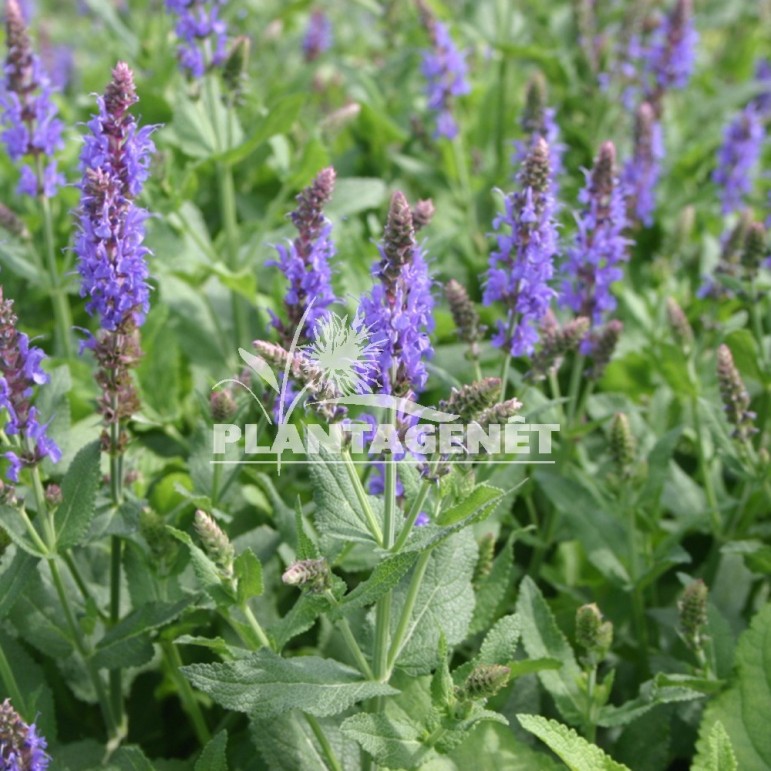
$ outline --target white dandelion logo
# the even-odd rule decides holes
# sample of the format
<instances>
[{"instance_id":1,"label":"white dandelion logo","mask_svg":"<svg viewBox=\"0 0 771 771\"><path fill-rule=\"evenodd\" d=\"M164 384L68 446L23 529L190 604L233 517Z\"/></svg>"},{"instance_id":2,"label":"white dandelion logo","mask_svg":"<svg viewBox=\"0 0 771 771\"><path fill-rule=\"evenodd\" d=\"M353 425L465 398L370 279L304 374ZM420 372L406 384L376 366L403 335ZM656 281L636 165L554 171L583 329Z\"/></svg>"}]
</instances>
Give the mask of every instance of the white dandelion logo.
<instances>
[{"instance_id":1,"label":"white dandelion logo","mask_svg":"<svg viewBox=\"0 0 771 771\"><path fill-rule=\"evenodd\" d=\"M321 374L324 383L341 396L370 393L372 384L378 373L378 361L382 348L382 340L371 340L371 329L365 324L361 315L357 314L349 326L347 315L342 317L330 311L317 324L313 342L303 347L302 354Z\"/></svg>"}]
</instances>

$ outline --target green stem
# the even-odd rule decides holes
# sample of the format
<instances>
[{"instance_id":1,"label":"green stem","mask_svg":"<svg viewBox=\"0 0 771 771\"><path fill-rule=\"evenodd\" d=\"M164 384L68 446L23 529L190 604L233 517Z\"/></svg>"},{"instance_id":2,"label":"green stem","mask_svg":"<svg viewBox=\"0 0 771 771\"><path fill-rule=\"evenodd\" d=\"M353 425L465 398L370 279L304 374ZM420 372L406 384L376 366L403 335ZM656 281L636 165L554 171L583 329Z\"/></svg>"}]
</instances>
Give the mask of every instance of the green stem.
<instances>
[{"instance_id":1,"label":"green stem","mask_svg":"<svg viewBox=\"0 0 771 771\"><path fill-rule=\"evenodd\" d=\"M19 687L9 661L6 656L2 646L0 646L0 678L5 686L5 690L9 696L16 709L26 721L31 722L34 716L29 714L26 702Z\"/></svg>"},{"instance_id":2,"label":"green stem","mask_svg":"<svg viewBox=\"0 0 771 771\"><path fill-rule=\"evenodd\" d=\"M377 520L354 464L349 450L345 449L342 455L348 475L355 492L358 503L366 519L370 531L378 544L384 546L383 534Z\"/></svg>"},{"instance_id":3,"label":"green stem","mask_svg":"<svg viewBox=\"0 0 771 771\"><path fill-rule=\"evenodd\" d=\"M246 603L242 606L242 610L248 622L250 627L260 642L262 646L270 650L272 649L271 642L259 622L254 615L250 607Z\"/></svg>"},{"instance_id":4,"label":"green stem","mask_svg":"<svg viewBox=\"0 0 771 771\"><path fill-rule=\"evenodd\" d=\"M201 746L205 746L211 739L211 735L191 685L180 671L182 661L177 648L172 641L163 640L160 645L166 660L171 677L176 686L179 697L186 712L191 720L198 741Z\"/></svg>"},{"instance_id":5,"label":"green stem","mask_svg":"<svg viewBox=\"0 0 771 771\"><path fill-rule=\"evenodd\" d=\"M640 572L637 551L637 520L634 507L629 500L629 482L624 481L619 502L621 518L628 520L627 524L629 559L629 573L631 589L633 627L638 645L638 652L647 671L648 632L644 606L644 598L639 585Z\"/></svg>"},{"instance_id":6,"label":"green stem","mask_svg":"<svg viewBox=\"0 0 771 771\"><path fill-rule=\"evenodd\" d=\"M510 318L505 339L505 343L508 348L503 364L501 374L501 402L505 401L508 384L508 380L510 367L512 356L510 352L510 340L516 323L517 315L512 311L510 311Z\"/></svg>"},{"instance_id":7,"label":"green stem","mask_svg":"<svg viewBox=\"0 0 771 771\"><path fill-rule=\"evenodd\" d=\"M483 375L478 358L475 357L472 359L474 370L475 381L480 381L483 379Z\"/></svg>"},{"instance_id":8,"label":"green stem","mask_svg":"<svg viewBox=\"0 0 771 771\"><path fill-rule=\"evenodd\" d=\"M389 676L399 656L419 593L420 589L431 555L431 550L427 549L420 556L416 565L397 627L390 648L387 659L387 669Z\"/></svg>"},{"instance_id":9,"label":"green stem","mask_svg":"<svg viewBox=\"0 0 771 771\"><path fill-rule=\"evenodd\" d=\"M342 767L335 754L334 751L316 718L308 713L304 713L305 718L313 733L320 745L323 753L327 761L328 768L332 771L343 771Z\"/></svg>"},{"instance_id":10,"label":"green stem","mask_svg":"<svg viewBox=\"0 0 771 771\"><path fill-rule=\"evenodd\" d=\"M356 640L353 634L347 619L340 612L339 623L341 632L345 641L361 672L369 679L374 679L373 673ZM339 609L339 604L333 594L330 590L326 590L325 595L334 608Z\"/></svg>"},{"instance_id":11,"label":"green stem","mask_svg":"<svg viewBox=\"0 0 771 771\"><path fill-rule=\"evenodd\" d=\"M562 397L556 369L552 368L549 372L548 377L553 400L554 400L558 411L558 419L561 425L565 423L565 416L564 407L562 403Z\"/></svg>"},{"instance_id":12,"label":"green stem","mask_svg":"<svg viewBox=\"0 0 771 771\"><path fill-rule=\"evenodd\" d=\"M714 538L719 538L722 530L720 513L717 498L704 447L703 434L703 429L698 402L698 396L691 396L691 408L693 415L694 428L696 435L696 443L698 462L701 475L709 508L711 524Z\"/></svg>"},{"instance_id":13,"label":"green stem","mask_svg":"<svg viewBox=\"0 0 771 771\"><path fill-rule=\"evenodd\" d=\"M594 743L596 736L595 703L594 705L597 669L595 664L589 670L588 674L587 689L587 709L585 717L585 731L586 737L589 742Z\"/></svg>"},{"instance_id":14,"label":"green stem","mask_svg":"<svg viewBox=\"0 0 771 771\"><path fill-rule=\"evenodd\" d=\"M423 478L418 493L413 500L407 513L397 539L392 548L392 551L398 552L402 549L413 530L415 522L429 493L431 485L431 478L435 472L440 460L438 452L432 458L429 464L428 474Z\"/></svg>"},{"instance_id":15,"label":"green stem","mask_svg":"<svg viewBox=\"0 0 771 771\"><path fill-rule=\"evenodd\" d=\"M51 292L56 330L57 348L65 357L70 358L74 355L71 337L71 330L73 326L71 312L68 300L63 290L57 267L52 213L49 197L40 194L39 198L43 219L45 252L51 287ZM41 155L36 159L38 184L40 190L43 174L43 160Z\"/></svg>"},{"instance_id":16,"label":"green stem","mask_svg":"<svg viewBox=\"0 0 771 771\"><path fill-rule=\"evenodd\" d=\"M567 417L568 423L568 427L572 428L577 413L579 392L586 358L583 354L578 354L574 359L569 388L568 399L568 412Z\"/></svg>"}]
</instances>

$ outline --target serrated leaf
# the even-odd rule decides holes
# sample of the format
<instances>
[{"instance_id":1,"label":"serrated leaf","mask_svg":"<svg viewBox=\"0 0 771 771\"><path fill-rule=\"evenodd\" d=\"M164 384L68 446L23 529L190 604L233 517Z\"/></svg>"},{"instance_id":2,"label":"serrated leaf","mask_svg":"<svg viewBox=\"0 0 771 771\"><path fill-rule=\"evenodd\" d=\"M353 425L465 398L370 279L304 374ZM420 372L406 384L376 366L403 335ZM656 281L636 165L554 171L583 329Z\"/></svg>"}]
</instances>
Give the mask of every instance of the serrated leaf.
<instances>
[{"instance_id":1,"label":"serrated leaf","mask_svg":"<svg viewBox=\"0 0 771 771\"><path fill-rule=\"evenodd\" d=\"M146 757L140 748L135 746L123 746L110 759L109 768L118 771L156 771L152 763Z\"/></svg>"},{"instance_id":2,"label":"serrated leaf","mask_svg":"<svg viewBox=\"0 0 771 771\"><path fill-rule=\"evenodd\" d=\"M468 496L456 504L440 513L436 523L442 526L447 526L456 524L466 519L481 509L493 502L497 503L500 499L503 492L498 488L483 483L475 486Z\"/></svg>"},{"instance_id":3,"label":"serrated leaf","mask_svg":"<svg viewBox=\"0 0 771 771\"><path fill-rule=\"evenodd\" d=\"M699 763L710 755L709 739L714 725L718 722L722 724L730 740L739 769L763 769L771 767L771 733L768 729L768 706L771 702L771 603L767 603L756 614L749 629L742 634L739 640L735 656L736 675L732 686L720 696L709 704L702 719L697 746Z\"/></svg>"},{"instance_id":4,"label":"serrated leaf","mask_svg":"<svg viewBox=\"0 0 771 771\"><path fill-rule=\"evenodd\" d=\"M504 664L514 657L521 636L521 619L516 613L500 618L490 630L483 641L477 660L477 664Z\"/></svg>"},{"instance_id":5,"label":"serrated leaf","mask_svg":"<svg viewBox=\"0 0 771 771\"><path fill-rule=\"evenodd\" d=\"M238 581L237 590L237 602L242 604L251 598L259 596L264 592L262 566L259 560L251 549L247 548L234 560L234 572Z\"/></svg>"},{"instance_id":6,"label":"serrated leaf","mask_svg":"<svg viewBox=\"0 0 771 771\"><path fill-rule=\"evenodd\" d=\"M61 550L77 545L88 530L95 513L96 496L100 481L100 443L96 441L85 446L76 455L62 481L62 502L55 511L54 520L57 548Z\"/></svg>"},{"instance_id":7,"label":"serrated leaf","mask_svg":"<svg viewBox=\"0 0 771 771\"><path fill-rule=\"evenodd\" d=\"M0 576L0 619L4 618L12 609L15 602L24 588L29 578L36 569L37 561L29 554L18 549L12 560L8 561L7 557L3 561L6 565Z\"/></svg>"},{"instance_id":8,"label":"serrated leaf","mask_svg":"<svg viewBox=\"0 0 771 771\"><path fill-rule=\"evenodd\" d=\"M420 730L413 722L407 719L400 719L382 714L359 713L348 718L341 724L341 731L353 739L382 766L398 769L417 768L429 757L433 754L433 750L421 741Z\"/></svg>"},{"instance_id":9,"label":"serrated leaf","mask_svg":"<svg viewBox=\"0 0 771 771\"><path fill-rule=\"evenodd\" d=\"M151 658L153 650L147 633L173 621L191 604L192 598L188 597L174 603L149 603L135 610L106 632L97 645L93 657L93 663L98 668L114 669L133 666L141 666Z\"/></svg>"},{"instance_id":10,"label":"serrated leaf","mask_svg":"<svg viewBox=\"0 0 771 771\"><path fill-rule=\"evenodd\" d=\"M47 553L37 546L33 541L17 509L6 504L0 504L0 524L12 542L20 549L26 553L34 557L39 558L45 557ZM31 523L42 540L42 535L40 531L39 517Z\"/></svg>"},{"instance_id":11,"label":"serrated leaf","mask_svg":"<svg viewBox=\"0 0 771 771\"><path fill-rule=\"evenodd\" d=\"M716 720L706 737L706 748L702 756L696 759L692 767L692 771L737 771L739 767L729 736L721 721Z\"/></svg>"},{"instance_id":12,"label":"serrated leaf","mask_svg":"<svg viewBox=\"0 0 771 771\"><path fill-rule=\"evenodd\" d=\"M318 717L324 717L339 714L357 702L377 696L393 695L399 692L387 684L361 680L361 675L356 670L335 661L314 656L284 659L270 651L263 649L246 658L233 662L209 664L194 664L181 668L192 684L226 708L251 714L258 718L270 718L294 709L300 709Z\"/></svg>"},{"instance_id":13,"label":"serrated leaf","mask_svg":"<svg viewBox=\"0 0 771 771\"><path fill-rule=\"evenodd\" d=\"M317 458L310 463L310 474L313 484L313 496L317 507L314 517L315 525L323 539L341 541L347 543L352 541L374 544L374 539L367 526L365 516L354 502L358 499L344 464L338 462L330 452L322 447ZM369 495L368 499L382 530L382 500Z\"/></svg>"},{"instance_id":14,"label":"serrated leaf","mask_svg":"<svg viewBox=\"0 0 771 771\"><path fill-rule=\"evenodd\" d=\"M227 731L223 730L218 733L207 743L196 762L194 771L228 771L228 766L226 753L228 737Z\"/></svg>"},{"instance_id":15,"label":"serrated leaf","mask_svg":"<svg viewBox=\"0 0 771 771\"><path fill-rule=\"evenodd\" d=\"M346 608L356 608L372 605L386 593L395 587L415 562L417 558L417 554L413 552L402 552L386 559L377 564L369 578L360 584L349 594L344 597L341 605Z\"/></svg>"},{"instance_id":16,"label":"serrated leaf","mask_svg":"<svg viewBox=\"0 0 771 771\"><path fill-rule=\"evenodd\" d=\"M581 678L581 670L577 663L573 650L559 628L542 594L534 582L527 575L521 583L516 608L521 621L522 637L524 646L530 658L551 658L559 660L563 664L559 671L544 670L538 676L541 683L552 696L561 715L569 723L580 724L584 718L583 708L584 698L578 684Z\"/></svg>"},{"instance_id":17,"label":"serrated leaf","mask_svg":"<svg viewBox=\"0 0 771 771\"><path fill-rule=\"evenodd\" d=\"M603 752L600 748L584 739L572 729L555 721L540 716L519 714L517 718L523 728L529 731L542 740L554 753L558 755L571 771L630 771L628 767L615 761Z\"/></svg>"},{"instance_id":18,"label":"serrated leaf","mask_svg":"<svg viewBox=\"0 0 771 771\"><path fill-rule=\"evenodd\" d=\"M501 605L507 593L511 589L514 570L513 545L517 533L513 533L508 539L504 547L494 560L489 574L480 580L476 582L476 603L469 631L470 636L479 633L489 628L499 611Z\"/></svg>"},{"instance_id":19,"label":"serrated leaf","mask_svg":"<svg viewBox=\"0 0 771 771\"><path fill-rule=\"evenodd\" d=\"M302 510L302 505L298 495L295 507L295 516L297 543L297 560L313 559L317 559L320 555L318 548L315 543L306 532L305 527L304 516Z\"/></svg>"}]
</instances>

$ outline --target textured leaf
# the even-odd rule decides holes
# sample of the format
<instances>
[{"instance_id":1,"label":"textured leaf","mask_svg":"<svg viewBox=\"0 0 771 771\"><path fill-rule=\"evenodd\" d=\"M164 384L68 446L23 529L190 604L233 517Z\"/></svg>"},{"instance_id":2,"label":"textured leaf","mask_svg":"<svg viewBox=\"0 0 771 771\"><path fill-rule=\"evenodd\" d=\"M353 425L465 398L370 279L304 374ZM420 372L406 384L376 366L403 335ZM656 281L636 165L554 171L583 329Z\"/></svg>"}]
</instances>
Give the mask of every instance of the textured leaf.
<instances>
[{"instance_id":1,"label":"textured leaf","mask_svg":"<svg viewBox=\"0 0 771 771\"><path fill-rule=\"evenodd\" d=\"M252 550L247 548L234 560L234 569L235 575L238 580L237 597L239 603L247 602L250 598L260 596L263 592L263 580L262 565Z\"/></svg>"},{"instance_id":2,"label":"textured leaf","mask_svg":"<svg viewBox=\"0 0 771 771\"><path fill-rule=\"evenodd\" d=\"M310 473L313 484L314 499L317 507L314 518L317 529L323 538L347 542L355 542L374 543L374 539L367 526L365 517L356 503L356 494L345 467L342 463L334 462L335 458L322 446L318 459L310 463ZM368 496L372 508L382 527L382 519L379 515L382 509L382 501L374 496Z\"/></svg>"},{"instance_id":3,"label":"textured leaf","mask_svg":"<svg viewBox=\"0 0 771 771\"><path fill-rule=\"evenodd\" d=\"M356 670L334 661L311 656L286 660L269 651L263 649L246 658L233 662L209 664L194 664L181 668L191 683L226 708L249 713L258 718L273 717L293 709L300 709L319 717L338 714L357 702L377 696L396 694L396 690L386 684L361 680L361 676Z\"/></svg>"},{"instance_id":4,"label":"textured leaf","mask_svg":"<svg viewBox=\"0 0 771 771\"><path fill-rule=\"evenodd\" d=\"M364 607L375 603L378 599L397 585L401 579L414 563L417 557L415 552L402 552L379 562L368 579L357 586L350 594L346 595L341 603L343 607L350 608Z\"/></svg>"},{"instance_id":5,"label":"textured leaf","mask_svg":"<svg viewBox=\"0 0 771 771\"><path fill-rule=\"evenodd\" d=\"M124 746L119 749L110 759L108 768L118 771L155 771L153 764L148 760L140 748L135 746Z\"/></svg>"},{"instance_id":6,"label":"textured leaf","mask_svg":"<svg viewBox=\"0 0 771 771\"><path fill-rule=\"evenodd\" d=\"M561 758L571 771L629 771L628 767L613 760L598 747L582 738L572 729L555 721L540 716L519 714L517 718L522 726L542 740L556 754Z\"/></svg>"},{"instance_id":7,"label":"textured leaf","mask_svg":"<svg viewBox=\"0 0 771 771\"><path fill-rule=\"evenodd\" d=\"M408 719L398 719L382 714L359 713L348 718L342 724L341 729L344 734L356 740L379 764L389 768L417 768L428 757L436 753L421 741L421 729Z\"/></svg>"},{"instance_id":8,"label":"textured leaf","mask_svg":"<svg viewBox=\"0 0 771 771\"><path fill-rule=\"evenodd\" d=\"M487 634L482 644L477 660L477 664L504 664L514 657L519 642L521 631L521 618L515 614L511 614L500 619Z\"/></svg>"},{"instance_id":9,"label":"textured leaf","mask_svg":"<svg viewBox=\"0 0 771 771\"><path fill-rule=\"evenodd\" d=\"M32 556L38 558L46 556L46 553L33 542L25 525L17 509L6 504L0 504L0 525L13 543L20 549ZM41 529L38 520L34 520L32 524L38 534L42 538Z\"/></svg>"},{"instance_id":10,"label":"textured leaf","mask_svg":"<svg viewBox=\"0 0 771 771\"><path fill-rule=\"evenodd\" d=\"M495 558L489 574L476 583L476 603L469 632L472 635L482 632L489 628L495 618L504 599L512 587L514 571L513 548L515 534L511 535L501 551Z\"/></svg>"},{"instance_id":11,"label":"textured leaf","mask_svg":"<svg viewBox=\"0 0 771 771\"><path fill-rule=\"evenodd\" d=\"M63 479L61 487L62 493L62 502L55 512L54 523L56 533L57 549L62 550L77 545L86 533L94 516L96 496L100 481L100 445L98 441L87 445L78 452Z\"/></svg>"},{"instance_id":12,"label":"textured leaf","mask_svg":"<svg viewBox=\"0 0 771 771\"><path fill-rule=\"evenodd\" d=\"M706 747L702 755L695 760L692 771L735 771L739 768L730 739L722 722L716 720L706 738Z\"/></svg>"},{"instance_id":13,"label":"textured leaf","mask_svg":"<svg viewBox=\"0 0 771 771\"><path fill-rule=\"evenodd\" d=\"M7 555L2 563L7 563L0 576L0 619L4 618L12 609L15 602L23 590L28 579L36 569L37 561L25 551L17 550L12 560L8 561Z\"/></svg>"},{"instance_id":14,"label":"textured leaf","mask_svg":"<svg viewBox=\"0 0 771 771\"><path fill-rule=\"evenodd\" d=\"M581 671L576 661L574 653L567 640L560 630L542 594L536 585L529 577L525 577L521 584L516 608L521 620L522 638L524 646L530 658L553 658L563 662L560 671L547 670L539 672L539 679L544 687L551 694L562 717L569 723L580 723L583 719L583 695L579 689L578 684L581 678Z\"/></svg>"},{"instance_id":15,"label":"textured leaf","mask_svg":"<svg viewBox=\"0 0 771 771\"><path fill-rule=\"evenodd\" d=\"M397 660L399 666L415 674L425 673L435 668L440 637L443 633L447 643L451 647L463 641L466 637L474 606L474 596L471 582L477 558L477 544L469 530L454 535L431 552L407 630L401 652ZM392 616L392 635L395 631L406 598L410 576L407 576L394 592Z\"/></svg>"},{"instance_id":16,"label":"textured leaf","mask_svg":"<svg viewBox=\"0 0 771 771\"><path fill-rule=\"evenodd\" d=\"M223 730L214 736L207 744L204 748L195 765L195 771L228 771L228 766L226 754L228 736L227 731Z\"/></svg>"},{"instance_id":17,"label":"textured leaf","mask_svg":"<svg viewBox=\"0 0 771 771\"><path fill-rule=\"evenodd\" d=\"M739 640L735 658L737 673L732 686L708 706L703 716L697 746L699 763L706 763L710 753L710 738L714 724L720 722L728 735L739 769L750 771L771 768L771 733L768 729L768 712L771 701L771 603L767 603L756 615L749 629L742 634Z\"/></svg>"}]
</instances>

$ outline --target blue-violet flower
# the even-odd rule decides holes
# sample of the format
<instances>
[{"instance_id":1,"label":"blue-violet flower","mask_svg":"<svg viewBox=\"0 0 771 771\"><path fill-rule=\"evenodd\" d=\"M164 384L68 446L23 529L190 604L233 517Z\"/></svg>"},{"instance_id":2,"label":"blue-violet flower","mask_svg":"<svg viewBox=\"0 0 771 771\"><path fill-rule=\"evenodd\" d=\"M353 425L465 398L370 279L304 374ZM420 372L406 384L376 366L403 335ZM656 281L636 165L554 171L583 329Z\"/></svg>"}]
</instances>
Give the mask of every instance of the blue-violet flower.
<instances>
[{"instance_id":1,"label":"blue-violet flower","mask_svg":"<svg viewBox=\"0 0 771 771\"><path fill-rule=\"evenodd\" d=\"M0 706L0 770L5 771L46 771L49 765L50 759L46 752L47 744L45 738L39 735L35 724L26 724L7 698Z\"/></svg>"},{"instance_id":2,"label":"blue-violet flower","mask_svg":"<svg viewBox=\"0 0 771 771\"><path fill-rule=\"evenodd\" d=\"M664 155L664 147L661 126L650 103L644 101L637 110L634 137L634 149L632 157L628 159L624 167L622 177L625 195L627 199L628 215L630 220L642 222L646 227L652 225L656 202L656 189L661 169L661 165Z\"/></svg>"},{"instance_id":3,"label":"blue-violet flower","mask_svg":"<svg viewBox=\"0 0 771 771\"><path fill-rule=\"evenodd\" d=\"M195 78L201 78L209 68L221 66L227 58L227 25L220 17L220 11L226 0L166 0L166 9L178 16L175 30L180 42L178 49L178 57L182 68Z\"/></svg>"},{"instance_id":4,"label":"blue-violet flower","mask_svg":"<svg viewBox=\"0 0 771 771\"><path fill-rule=\"evenodd\" d=\"M316 9L311 14L307 29L303 41L303 50L305 61L310 62L316 59L331 47L332 43L332 26L330 21L323 11Z\"/></svg>"}]
</instances>

